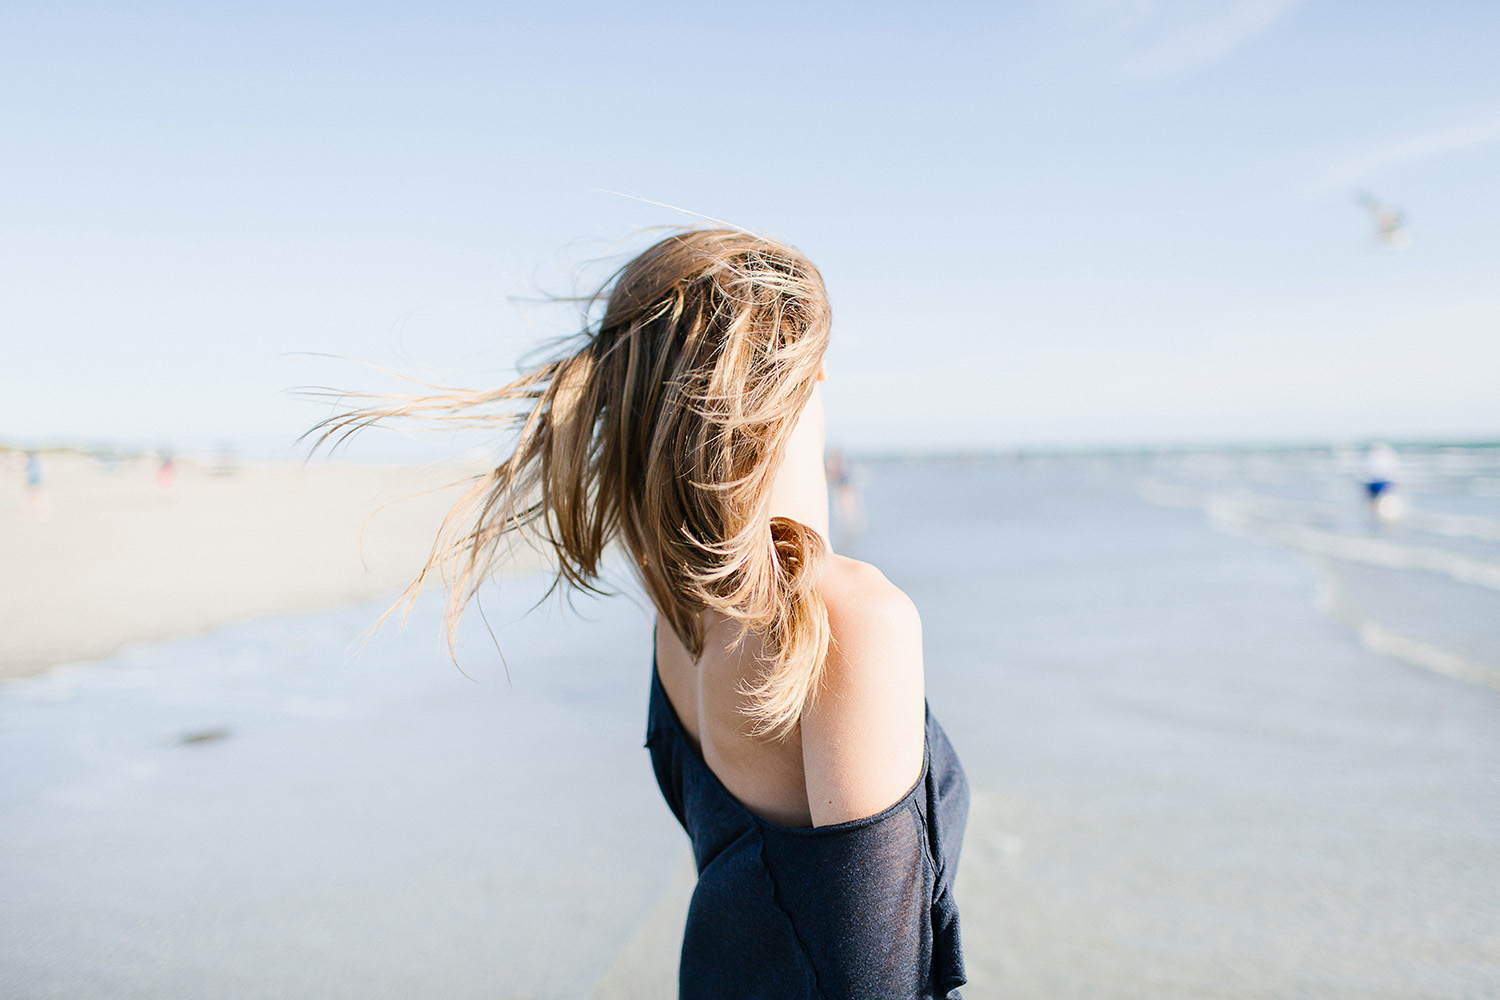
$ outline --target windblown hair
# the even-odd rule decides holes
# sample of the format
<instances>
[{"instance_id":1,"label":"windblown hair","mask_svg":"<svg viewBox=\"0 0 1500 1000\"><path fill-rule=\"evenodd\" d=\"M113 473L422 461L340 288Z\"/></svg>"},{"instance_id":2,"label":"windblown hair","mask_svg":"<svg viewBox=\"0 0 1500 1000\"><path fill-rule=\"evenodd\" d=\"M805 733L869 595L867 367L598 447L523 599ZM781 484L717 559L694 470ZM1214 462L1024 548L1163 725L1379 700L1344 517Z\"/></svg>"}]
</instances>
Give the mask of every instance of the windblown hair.
<instances>
[{"instance_id":1,"label":"windblown hair","mask_svg":"<svg viewBox=\"0 0 1500 1000\"><path fill-rule=\"evenodd\" d=\"M827 345L831 317L821 275L799 251L764 237L734 230L697 230L670 235L628 263L593 299L608 299L603 318L582 333L583 346L498 389L401 398L332 417L315 427L319 445L388 418L417 417L480 425L512 420L518 429L513 454L475 483L447 515L426 565L404 596L407 601L436 573L449 592L446 617L450 645L457 620L496 565L506 538L522 538L556 553L557 584L597 590L602 558L612 540L623 542L653 602L694 657L702 655L710 617L720 615L762 640L762 670L741 690L753 732L774 737L789 732L815 694L829 644L828 613L815 587L826 552L822 539L810 526L769 513L771 489L789 437L812 393ZM500 417L482 415L499 405L510 409Z\"/></svg>"}]
</instances>

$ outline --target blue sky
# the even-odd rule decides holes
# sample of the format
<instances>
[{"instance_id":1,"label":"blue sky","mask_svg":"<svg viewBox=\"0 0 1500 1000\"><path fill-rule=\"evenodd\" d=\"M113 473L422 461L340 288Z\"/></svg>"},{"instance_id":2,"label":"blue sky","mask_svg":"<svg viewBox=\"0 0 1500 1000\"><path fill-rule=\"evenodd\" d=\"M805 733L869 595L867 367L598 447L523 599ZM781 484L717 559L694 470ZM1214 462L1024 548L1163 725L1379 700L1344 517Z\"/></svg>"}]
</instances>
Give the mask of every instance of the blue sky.
<instances>
[{"instance_id":1,"label":"blue sky","mask_svg":"<svg viewBox=\"0 0 1500 1000\"><path fill-rule=\"evenodd\" d=\"M943 447L1500 437L1500 4L1257 0L1071 0L1008 4L683 5L329 4L135 4L126 2L6 8L0 29L0 441L98 441L280 452L320 411L287 391L310 382L362 387L379 380L330 354L471 384L495 379L539 337L564 331L568 311L516 301L585 284L605 259L640 245L640 227L693 221L657 202L776 234L802 246L825 271L836 313L827 402L832 436L858 447ZM1356 192L1367 191L1406 213L1412 245L1383 252Z\"/></svg>"}]
</instances>

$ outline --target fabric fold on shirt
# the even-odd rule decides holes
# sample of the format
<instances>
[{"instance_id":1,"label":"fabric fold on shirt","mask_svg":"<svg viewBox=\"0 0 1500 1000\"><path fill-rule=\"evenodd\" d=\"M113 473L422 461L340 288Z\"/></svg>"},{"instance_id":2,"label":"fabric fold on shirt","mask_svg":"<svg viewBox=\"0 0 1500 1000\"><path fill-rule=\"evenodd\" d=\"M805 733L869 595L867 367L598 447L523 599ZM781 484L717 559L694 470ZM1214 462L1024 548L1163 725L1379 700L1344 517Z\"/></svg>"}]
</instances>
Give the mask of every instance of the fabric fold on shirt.
<instances>
[{"instance_id":1,"label":"fabric fold on shirt","mask_svg":"<svg viewBox=\"0 0 1500 1000\"><path fill-rule=\"evenodd\" d=\"M689 835L699 876L688 914L679 973L679 1000L955 1000L965 980L958 912L951 892L968 811L968 782L946 735L928 710L923 770L917 782L900 800L873 816L825 827L790 828L759 817L736 800L711 771L687 735L654 670L646 737L658 783L670 808Z\"/></svg>"}]
</instances>

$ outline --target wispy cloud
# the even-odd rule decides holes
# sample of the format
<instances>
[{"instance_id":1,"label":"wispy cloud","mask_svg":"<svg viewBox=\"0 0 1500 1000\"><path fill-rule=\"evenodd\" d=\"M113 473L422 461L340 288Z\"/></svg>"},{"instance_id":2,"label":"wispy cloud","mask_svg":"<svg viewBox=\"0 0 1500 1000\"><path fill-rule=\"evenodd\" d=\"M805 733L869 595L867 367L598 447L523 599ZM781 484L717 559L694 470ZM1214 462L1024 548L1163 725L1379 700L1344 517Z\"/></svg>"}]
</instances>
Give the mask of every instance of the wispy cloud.
<instances>
[{"instance_id":1,"label":"wispy cloud","mask_svg":"<svg viewBox=\"0 0 1500 1000\"><path fill-rule=\"evenodd\" d=\"M1466 125L1412 135L1340 162L1327 169L1310 187L1314 193L1360 186L1381 172L1465 149L1500 141L1500 113L1493 113L1486 118Z\"/></svg>"},{"instance_id":2,"label":"wispy cloud","mask_svg":"<svg viewBox=\"0 0 1500 1000\"><path fill-rule=\"evenodd\" d=\"M1191 21L1145 51L1130 59L1123 67L1127 73L1144 76L1171 76L1216 62L1266 31L1300 5L1303 0L1233 0L1206 19Z\"/></svg>"}]
</instances>

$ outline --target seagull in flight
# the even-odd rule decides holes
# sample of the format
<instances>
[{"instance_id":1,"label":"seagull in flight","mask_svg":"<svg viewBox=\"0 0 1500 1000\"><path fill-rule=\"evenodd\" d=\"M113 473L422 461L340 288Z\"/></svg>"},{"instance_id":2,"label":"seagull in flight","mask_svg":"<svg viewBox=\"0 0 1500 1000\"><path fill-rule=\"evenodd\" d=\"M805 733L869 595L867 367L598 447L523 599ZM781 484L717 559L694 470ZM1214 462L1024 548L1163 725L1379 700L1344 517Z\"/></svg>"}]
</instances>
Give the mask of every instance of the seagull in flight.
<instances>
[{"instance_id":1,"label":"seagull in flight","mask_svg":"<svg viewBox=\"0 0 1500 1000\"><path fill-rule=\"evenodd\" d=\"M1375 240L1378 246L1384 249L1393 251L1403 249L1410 245L1411 238L1403 213L1366 192L1362 192L1356 196L1356 201L1369 212L1376 227Z\"/></svg>"}]
</instances>

